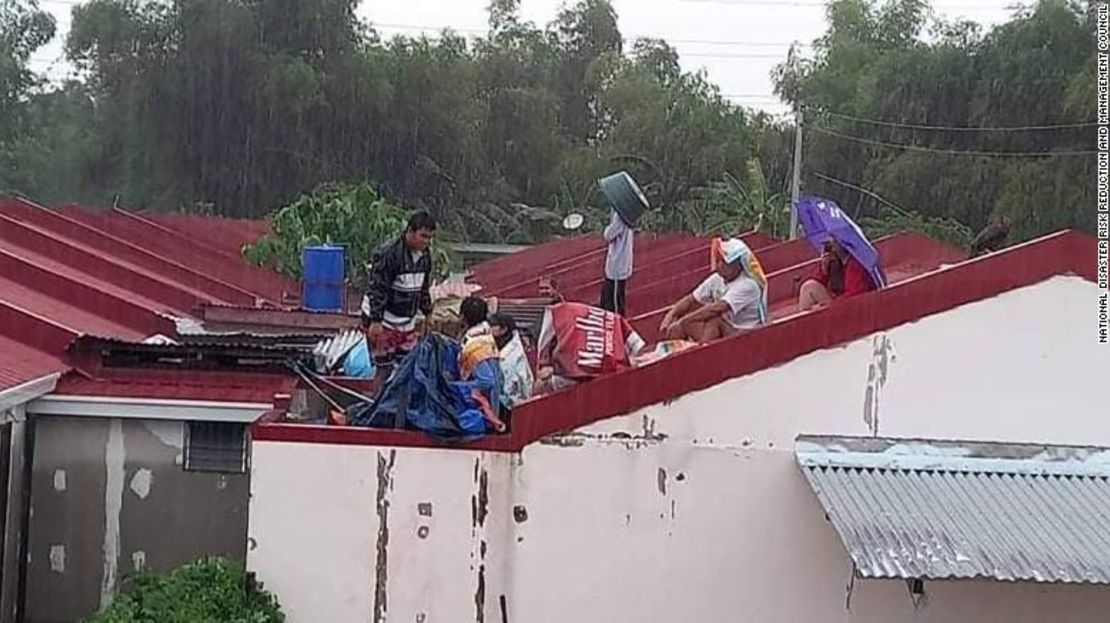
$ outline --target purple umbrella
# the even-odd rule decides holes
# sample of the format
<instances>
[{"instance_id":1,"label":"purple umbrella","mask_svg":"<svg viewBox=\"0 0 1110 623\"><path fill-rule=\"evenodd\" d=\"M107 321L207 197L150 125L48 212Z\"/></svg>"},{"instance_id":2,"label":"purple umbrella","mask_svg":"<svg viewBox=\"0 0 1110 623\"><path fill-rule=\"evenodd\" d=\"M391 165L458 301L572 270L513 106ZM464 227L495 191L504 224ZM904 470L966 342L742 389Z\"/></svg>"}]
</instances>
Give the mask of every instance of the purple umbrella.
<instances>
[{"instance_id":1,"label":"purple umbrella","mask_svg":"<svg viewBox=\"0 0 1110 623\"><path fill-rule=\"evenodd\" d=\"M869 274L876 287L885 287L886 281L880 262L879 253L855 223L839 207L833 200L817 197L802 197L797 203L798 221L810 243L819 251L823 250L824 243L830 238L835 239Z\"/></svg>"}]
</instances>

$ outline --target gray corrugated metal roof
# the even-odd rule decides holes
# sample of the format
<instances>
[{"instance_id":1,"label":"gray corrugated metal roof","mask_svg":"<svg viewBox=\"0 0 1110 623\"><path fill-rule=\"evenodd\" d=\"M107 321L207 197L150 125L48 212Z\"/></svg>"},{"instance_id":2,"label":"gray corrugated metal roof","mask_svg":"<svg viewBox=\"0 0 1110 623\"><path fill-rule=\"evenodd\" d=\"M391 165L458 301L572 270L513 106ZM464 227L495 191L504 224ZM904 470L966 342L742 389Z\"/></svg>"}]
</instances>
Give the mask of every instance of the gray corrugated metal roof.
<instances>
[{"instance_id":1,"label":"gray corrugated metal roof","mask_svg":"<svg viewBox=\"0 0 1110 623\"><path fill-rule=\"evenodd\" d=\"M1103 448L838 438L800 437L796 452L799 464L863 578L971 579L1110 584L1110 452Z\"/></svg>"}]
</instances>

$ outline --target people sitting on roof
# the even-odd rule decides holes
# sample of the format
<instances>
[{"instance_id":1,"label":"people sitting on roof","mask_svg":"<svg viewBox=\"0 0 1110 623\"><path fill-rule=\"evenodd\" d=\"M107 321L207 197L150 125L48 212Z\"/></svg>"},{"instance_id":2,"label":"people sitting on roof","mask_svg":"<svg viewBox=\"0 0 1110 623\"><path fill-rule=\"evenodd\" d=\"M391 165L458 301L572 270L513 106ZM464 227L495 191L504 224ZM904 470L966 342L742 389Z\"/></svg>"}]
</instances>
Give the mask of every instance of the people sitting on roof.
<instances>
[{"instance_id":1,"label":"people sitting on roof","mask_svg":"<svg viewBox=\"0 0 1110 623\"><path fill-rule=\"evenodd\" d=\"M697 286L693 292L683 297L668 310L660 325L660 333L671 340L690 340L702 343L764 326L767 322L766 279L757 258L744 242L736 238L722 241L716 248L716 257L720 260L713 273Z\"/></svg>"},{"instance_id":2,"label":"people sitting on roof","mask_svg":"<svg viewBox=\"0 0 1110 623\"><path fill-rule=\"evenodd\" d=\"M531 397L534 381L532 371L526 355L525 348L513 317L503 313L496 313L489 316L489 323L499 351L503 382L502 400L506 406L511 408Z\"/></svg>"},{"instance_id":3,"label":"people sitting on roof","mask_svg":"<svg viewBox=\"0 0 1110 623\"><path fill-rule=\"evenodd\" d=\"M473 399L479 404L483 416L494 431L503 432L506 426L499 416L504 383L497 344L488 320L488 305L482 298L471 295L462 301L460 308L460 315L466 328L461 341L461 350L459 356L459 373L462 381L473 383Z\"/></svg>"},{"instance_id":4,"label":"people sitting on roof","mask_svg":"<svg viewBox=\"0 0 1110 623\"><path fill-rule=\"evenodd\" d=\"M833 238L825 242L824 249L816 274L802 284L799 293L799 307L802 312L827 305L836 299L847 298L868 292L875 288L871 278L859 262L853 258L841 244Z\"/></svg>"},{"instance_id":5,"label":"people sitting on roof","mask_svg":"<svg viewBox=\"0 0 1110 623\"><path fill-rule=\"evenodd\" d=\"M362 322L376 363L381 367L391 367L413 348L418 340L418 320L431 314L433 305L430 293L432 265L430 248L436 229L436 220L426 212L418 212L411 216L402 235L376 251L369 264L369 279L361 309Z\"/></svg>"},{"instance_id":6,"label":"people sitting on roof","mask_svg":"<svg viewBox=\"0 0 1110 623\"><path fill-rule=\"evenodd\" d=\"M604 375L615 373L632 367L631 358L642 350L645 344L626 319L612 312L581 303L563 302L548 307L544 313L538 343L536 394L557 390Z\"/></svg>"}]
</instances>

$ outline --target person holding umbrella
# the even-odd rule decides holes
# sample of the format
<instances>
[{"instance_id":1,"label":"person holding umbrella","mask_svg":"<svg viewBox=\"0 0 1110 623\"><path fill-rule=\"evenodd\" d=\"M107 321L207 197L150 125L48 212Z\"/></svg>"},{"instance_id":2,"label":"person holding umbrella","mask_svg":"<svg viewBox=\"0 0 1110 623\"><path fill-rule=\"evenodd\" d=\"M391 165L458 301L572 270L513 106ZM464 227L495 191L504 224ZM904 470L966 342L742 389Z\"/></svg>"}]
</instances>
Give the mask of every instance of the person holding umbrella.
<instances>
[{"instance_id":1,"label":"person holding umbrella","mask_svg":"<svg viewBox=\"0 0 1110 623\"><path fill-rule=\"evenodd\" d=\"M826 305L836 299L858 295L885 286L885 278L881 266L878 252L856 224L831 200L815 197L806 197L799 200L797 207L799 221L810 243L822 252L821 261L815 276L803 283L799 292L799 306L802 311Z\"/></svg>"},{"instance_id":2,"label":"person holding umbrella","mask_svg":"<svg viewBox=\"0 0 1110 623\"><path fill-rule=\"evenodd\" d=\"M826 305L836 298L846 298L874 290L874 285L867 273L855 259L833 238L829 238L824 245L824 251L816 274L802 284L799 293L799 308L803 311Z\"/></svg>"}]
</instances>

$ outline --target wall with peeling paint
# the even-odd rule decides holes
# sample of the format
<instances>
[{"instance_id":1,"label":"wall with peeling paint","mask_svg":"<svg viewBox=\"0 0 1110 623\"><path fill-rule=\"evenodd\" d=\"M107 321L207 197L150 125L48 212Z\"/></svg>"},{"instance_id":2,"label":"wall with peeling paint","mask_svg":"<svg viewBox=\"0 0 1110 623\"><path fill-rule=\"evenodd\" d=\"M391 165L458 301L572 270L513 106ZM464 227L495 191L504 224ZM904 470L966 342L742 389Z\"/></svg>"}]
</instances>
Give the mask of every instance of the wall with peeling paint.
<instances>
[{"instance_id":1,"label":"wall with peeling paint","mask_svg":"<svg viewBox=\"0 0 1110 623\"><path fill-rule=\"evenodd\" d=\"M1061 277L912 323L656 406L532 444L517 456L458 450L385 448L288 442L254 443L249 565L278 594L292 621L563 622L742 620L808 623L833 620L860 623L912 620L921 622L1102 621L1110 605L1110 588L989 582L927 582L921 599L899 581L852 580L849 559L795 462L792 443L798 434L872 435L1110 446L1110 426L1101 389L1110 361L1110 351L1095 344L1091 311L1095 285L1076 278Z\"/></svg>"},{"instance_id":2,"label":"wall with peeling paint","mask_svg":"<svg viewBox=\"0 0 1110 623\"><path fill-rule=\"evenodd\" d=\"M249 480L248 474L224 474L183 471L184 422L175 421L110 418L35 416L29 551L27 569L26 622L31 623L74 622L96 611L108 599L122 580L136 570L166 571L209 554L244 560Z\"/></svg>"},{"instance_id":3,"label":"wall with peeling paint","mask_svg":"<svg viewBox=\"0 0 1110 623\"><path fill-rule=\"evenodd\" d=\"M268 476L260 486L252 485L252 506L248 561L251 567L277 571L261 578L268 589L292 598L281 602L291 621L476 621L501 622L493 613L510 571L506 557L511 511L506 512L512 489L505 477L514 458L508 455L402 449L275 444L256 445L251 468Z\"/></svg>"}]
</instances>

